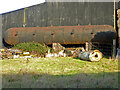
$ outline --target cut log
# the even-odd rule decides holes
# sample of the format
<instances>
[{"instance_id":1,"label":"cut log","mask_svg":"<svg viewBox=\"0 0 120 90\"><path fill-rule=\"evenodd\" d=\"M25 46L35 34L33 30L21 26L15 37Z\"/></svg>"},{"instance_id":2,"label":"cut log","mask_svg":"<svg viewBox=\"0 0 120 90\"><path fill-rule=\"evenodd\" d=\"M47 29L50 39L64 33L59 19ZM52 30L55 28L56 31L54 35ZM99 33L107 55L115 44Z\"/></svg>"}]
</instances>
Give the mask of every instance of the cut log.
<instances>
[{"instance_id":1,"label":"cut log","mask_svg":"<svg viewBox=\"0 0 120 90\"><path fill-rule=\"evenodd\" d=\"M82 59L83 60L97 61L100 61L102 57L102 53L98 50L94 50L92 51L88 51L82 52L78 54L78 58Z\"/></svg>"}]
</instances>

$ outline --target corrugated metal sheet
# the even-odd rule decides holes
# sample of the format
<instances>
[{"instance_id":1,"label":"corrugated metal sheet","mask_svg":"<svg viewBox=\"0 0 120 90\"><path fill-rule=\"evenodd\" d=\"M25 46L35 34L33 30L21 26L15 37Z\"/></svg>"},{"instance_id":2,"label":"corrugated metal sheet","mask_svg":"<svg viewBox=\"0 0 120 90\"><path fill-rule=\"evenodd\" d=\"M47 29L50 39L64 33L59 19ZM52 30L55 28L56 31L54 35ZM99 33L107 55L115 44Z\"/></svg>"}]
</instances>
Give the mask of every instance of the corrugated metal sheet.
<instances>
[{"instance_id":1,"label":"corrugated metal sheet","mask_svg":"<svg viewBox=\"0 0 120 90\"><path fill-rule=\"evenodd\" d=\"M37 26L41 27L54 25L52 26L67 26L84 25L113 25L113 12L114 14L113 6L113 2L103 2L105 3L99 2L100 3L96 2L46 2L44 3L39 5L31 6L33 7L29 7L25 10L25 18L24 16L24 11L23 9L16 11L8 13L3 15L3 29L4 31L8 29L8 28L15 27L22 27L24 24L24 17L25 19L26 28L27 27L37 27Z\"/></svg>"}]
</instances>

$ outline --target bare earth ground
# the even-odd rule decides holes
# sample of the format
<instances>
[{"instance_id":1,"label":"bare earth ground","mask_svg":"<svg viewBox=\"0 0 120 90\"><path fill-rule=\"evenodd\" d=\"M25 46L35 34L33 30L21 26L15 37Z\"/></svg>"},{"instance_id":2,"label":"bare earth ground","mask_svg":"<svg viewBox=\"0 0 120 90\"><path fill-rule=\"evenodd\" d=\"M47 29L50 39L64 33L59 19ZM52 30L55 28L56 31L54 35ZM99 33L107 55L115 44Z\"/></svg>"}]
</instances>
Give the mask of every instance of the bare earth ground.
<instances>
[{"instance_id":1,"label":"bare earth ground","mask_svg":"<svg viewBox=\"0 0 120 90\"><path fill-rule=\"evenodd\" d=\"M66 57L60 57L56 58L52 58L28 59L30 60L25 59L21 59L1 60L0 62L2 65L2 87L5 88L118 88L118 80L120 77L120 75L118 78L118 72L119 72L118 68L118 64L119 64L118 60L114 60L103 58L101 61L97 62L92 62L80 60L76 58Z\"/></svg>"}]
</instances>

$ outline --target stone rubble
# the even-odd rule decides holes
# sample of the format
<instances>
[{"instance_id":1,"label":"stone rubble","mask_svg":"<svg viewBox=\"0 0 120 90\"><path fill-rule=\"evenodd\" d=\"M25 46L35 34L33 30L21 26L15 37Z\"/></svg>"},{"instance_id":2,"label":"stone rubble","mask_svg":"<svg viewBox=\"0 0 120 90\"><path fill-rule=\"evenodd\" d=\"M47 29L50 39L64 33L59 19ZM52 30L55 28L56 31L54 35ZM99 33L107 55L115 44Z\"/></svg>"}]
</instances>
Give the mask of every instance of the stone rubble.
<instances>
[{"instance_id":1,"label":"stone rubble","mask_svg":"<svg viewBox=\"0 0 120 90\"><path fill-rule=\"evenodd\" d=\"M41 58L41 56L37 57L37 55L31 55L30 52L23 52L22 50L16 49L0 49L0 60L3 59L15 59L20 58L24 59L31 58ZM56 48L54 49L56 50L52 49L56 52L50 53L50 50L48 50L48 51L45 55L45 57L77 57L77 55L80 51L80 50L84 51L82 49L84 48L75 48L77 49L69 48L65 48L61 46L59 45L61 44L55 44L58 45L63 48L59 49L61 48L59 48L58 52Z\"/></svg>"},{"instance_id":2,"label":"stone rubble","mask_svg":"<svg viewBox=\"0 0 120 90\"><path fill-rule=\"evenodd\" d=\"M30 55L30 52L22 52L22 50L16 49L0 49L0 59L10 59L23 58L35 58L36 55Z\"/></svg>"},{"instance_id":3,"label":"stone rubble","mask_svg":"<svg viewBox=\"0 0 120 90\"><path fill-rule=\"evenodd\" d=\"M54 52L50 52L50 48L47 52L47 53L44 54L46 55L42 55L38 56L37 54L32 55L33 53L31 55L31 52L23 52L22 50L16 49L0 49L0 60L3 59L15 59L19 58L24 59L34 58L38 58L45 57L43 58L50 57L75 57L73 58L79 57L79 54L86 51L85 50L83 47L75 48L66 48L59 44L60 43L55 43L52 45L54 45L52 49L53 51Z\"/></svg>"}]
</instances>

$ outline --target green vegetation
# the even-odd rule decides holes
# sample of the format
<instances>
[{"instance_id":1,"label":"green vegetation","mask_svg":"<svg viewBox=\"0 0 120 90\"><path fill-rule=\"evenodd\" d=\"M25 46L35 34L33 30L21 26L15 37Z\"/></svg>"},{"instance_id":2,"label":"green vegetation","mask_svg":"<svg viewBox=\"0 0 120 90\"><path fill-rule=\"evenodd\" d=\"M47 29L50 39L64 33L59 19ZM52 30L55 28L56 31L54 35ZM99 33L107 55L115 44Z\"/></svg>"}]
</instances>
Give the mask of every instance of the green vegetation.
<instances>
[{"instance_id":1,"label":"green vegetation","mask_svg":"<svg viewBox=\"0 0 120 90\"><path fill-rule=\"evenodd\" d=\"M47 49L51 49L51 48L45 45L39 44L41 43L30 42L28 43L22 43L18 44L13 47L15 49L22 49L22 51L27 51L35 53L39 54L38 53L42 55L43 55L49 50Z\"/></svg>"},{"instance_id":2,"label":"green vegetation","mask_svg":"<svg viewBox=\"0 0 120 90\"><path fill-rule=\"evenodd\" d=\"M36 59L17 59L5 60L1 60L0 63L2 63L2 78L3 89L4 87L9 88L16 88L14 87L21 88L117 88L118 86L118 60L115 60L103 58L101 61L97 62L93 62L85 61L68 57L58 57L56 58L44 58Z\"/></svg>"}]
</instances>

